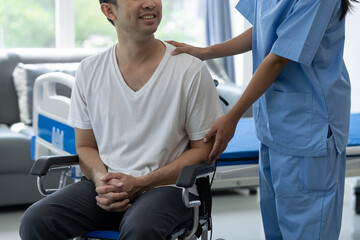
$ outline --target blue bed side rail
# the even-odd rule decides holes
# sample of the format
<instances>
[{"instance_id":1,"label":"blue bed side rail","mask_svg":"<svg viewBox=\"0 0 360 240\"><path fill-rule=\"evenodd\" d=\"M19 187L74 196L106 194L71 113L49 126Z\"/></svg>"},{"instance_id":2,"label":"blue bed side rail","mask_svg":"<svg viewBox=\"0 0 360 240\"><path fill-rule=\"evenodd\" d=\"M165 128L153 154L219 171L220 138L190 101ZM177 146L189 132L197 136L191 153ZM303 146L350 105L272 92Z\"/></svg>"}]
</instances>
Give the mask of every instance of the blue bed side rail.
<instances>
[{"instance_id":1,"label":"blue bed side rail","mask_svg":"<svg viewBox=\"0 0 360 240\"><path fill-rule=\"evenodd\" d=\"M224 165L253 164L258 163L259 151L259 142L255 134L254 122L252 118L244 118L239 121L233 138L228 144L227 148L219 158L218 162L219 166ZM67 125L53 120L43 115L39 114L38 123L38 137L71 154L76 154L74 129ZM349 135L348 146L360 146L360 113L353 113L350 118L350 133ZM33 159L35 154L35 137L34 136L31 142Z\"/></svg>"}]
</instances>

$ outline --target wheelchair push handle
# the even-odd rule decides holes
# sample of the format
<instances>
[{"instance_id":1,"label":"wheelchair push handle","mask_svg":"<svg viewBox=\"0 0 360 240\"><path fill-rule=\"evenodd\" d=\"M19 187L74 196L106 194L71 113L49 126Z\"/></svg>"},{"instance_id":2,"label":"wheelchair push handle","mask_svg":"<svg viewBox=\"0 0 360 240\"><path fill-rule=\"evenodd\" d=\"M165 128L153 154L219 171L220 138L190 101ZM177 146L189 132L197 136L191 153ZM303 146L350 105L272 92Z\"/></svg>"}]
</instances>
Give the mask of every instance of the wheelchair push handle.
<instances>
[{"instance_id":1,"label":"wheelchair push handle","mask_svg":"<svg viewBox=\"0 0 360 240\"><path fill-rule=\"evenodd\" d=\"M226 99L225 99L221 96L219 95L220 100L226 105L224 106L229 106L229 104ZM218 80L214 79L214 83L216 87L219 85L219 84Z\"/></svg>"}]
</instances>

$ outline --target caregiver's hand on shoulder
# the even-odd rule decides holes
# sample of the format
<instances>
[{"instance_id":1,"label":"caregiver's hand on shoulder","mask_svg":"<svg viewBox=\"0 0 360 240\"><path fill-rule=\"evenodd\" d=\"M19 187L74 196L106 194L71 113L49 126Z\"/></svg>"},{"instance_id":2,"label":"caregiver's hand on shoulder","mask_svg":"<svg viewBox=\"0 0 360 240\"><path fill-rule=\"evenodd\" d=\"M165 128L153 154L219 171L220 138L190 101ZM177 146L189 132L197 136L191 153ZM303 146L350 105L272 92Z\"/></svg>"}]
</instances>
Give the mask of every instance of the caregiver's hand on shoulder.
<instances>
[{"instance_id":1,"label":"caregiver's hand on shoulder","mask_svg":"<svg viewBox=\"0 0 360 240\"><path fill-rule=\"evenodd\" d=\"M177 55L181 53L186 53L196 57L202 60L206 60L207 58L207 48L202 48L193 46L175 41L165 41L168 43L176 47L172 52L172 55Z\"/></svg>"},{"instance_id":2,"label":"caregiver's hand on shoulder","mask_svg":"<svg viewBox=\"0 0 360 240\"><path fill-rule=\"evenodd\" d=\"M226 148L228 144L229 141L233 138L237 124L237 121L233 119L229 116L226 113L225 115L218 119L213 125L209 131L206 135L204 139L204 143L205 142L209 141L212 137L215 137L215 141L211 152L209 156L209 160L212 164L219 157Z\"/></svg>"}]
</instances>

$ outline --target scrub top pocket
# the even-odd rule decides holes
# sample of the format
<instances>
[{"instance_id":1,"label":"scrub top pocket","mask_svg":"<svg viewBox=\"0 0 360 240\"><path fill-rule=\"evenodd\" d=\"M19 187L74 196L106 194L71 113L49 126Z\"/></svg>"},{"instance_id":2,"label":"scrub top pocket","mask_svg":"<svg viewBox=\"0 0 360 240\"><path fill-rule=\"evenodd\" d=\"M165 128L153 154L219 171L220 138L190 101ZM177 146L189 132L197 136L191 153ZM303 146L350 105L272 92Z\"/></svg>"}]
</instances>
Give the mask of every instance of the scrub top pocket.
<instances>
[{"instance_id":1,"label":"scrub top pocket","mask_svg":"<svg viewBox=\"0 0 360 240\"><path fill-rule=\"evenodd\" d=\"M312 95L308 93L291 93L275 91L270 93L267 107L269 118L269 129L274 142L285 147L294 148L305 147L310 142L311 138L312 103Z\"/></svg>"}]
</instances>

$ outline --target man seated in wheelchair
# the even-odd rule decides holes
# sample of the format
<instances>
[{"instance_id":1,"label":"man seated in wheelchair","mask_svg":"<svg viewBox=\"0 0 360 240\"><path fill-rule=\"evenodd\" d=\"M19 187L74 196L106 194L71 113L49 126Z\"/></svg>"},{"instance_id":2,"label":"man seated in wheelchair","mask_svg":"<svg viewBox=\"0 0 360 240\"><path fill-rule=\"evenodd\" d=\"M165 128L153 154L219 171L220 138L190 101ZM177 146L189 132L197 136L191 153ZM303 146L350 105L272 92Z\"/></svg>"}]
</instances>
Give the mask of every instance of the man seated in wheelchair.
<instances>
[{"instance_id":1,"label":"man seated in wheelchair","mask_svg":"<svg viewBox=\"0 0 360 240\"><path fill-rule=\"evenodd\" d=\"M192 212L182 203L181 192L174 184L181 169L185 166L207 161L213 142L204 143L203 139L208 130L222 112L215 86L209 73L201 61L186 54L170 56L174 47L155 38L154 34L161 20L162 12L162 0L100 0L102 12L115 27L119 42L100 54L85 59L78 68L72 93L69 122L75 129L76 147L81 169L86 179L63 188L29 207L22 218L20 230L21 238L34 240L47 239L67 239L79 236L94 230L120 230L120 239L157 239L164 239L178 226L192 218ZM194 188L192 198L198 193Z\"/></svg>"}]
</instances>

